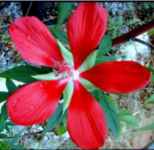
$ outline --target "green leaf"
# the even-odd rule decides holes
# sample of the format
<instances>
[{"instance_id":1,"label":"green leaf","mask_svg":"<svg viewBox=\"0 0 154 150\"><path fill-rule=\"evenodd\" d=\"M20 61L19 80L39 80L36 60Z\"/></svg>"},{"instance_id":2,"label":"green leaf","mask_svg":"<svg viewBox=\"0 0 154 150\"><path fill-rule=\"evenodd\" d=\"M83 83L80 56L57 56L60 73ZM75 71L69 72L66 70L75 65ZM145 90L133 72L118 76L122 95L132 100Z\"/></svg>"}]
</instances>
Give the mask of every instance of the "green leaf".
<instances>
[{"instance_id":1,"label":"green leaf","mask_svg":"<svg viewBox=\"0 0 154 150\"><path fill-rule=\"evenodd\" d=\"M63 43L67 44L67 36L65 32L64 32L60 26L56 25L53 25L49 27L49 28L55 37Z\"/></svg>"},{"instance_id":2,"label":"green leaf","mask_svg":"<svg viewBox=\"0 0 154 150\"><path fill-rule=\"evenodd\" d=\"M151 79L154 84L154 74L152 74L152 79Z\"/></svg>"},{"instance_id":3,"label":"green leaf","mask_svg":"<svg viewBox=\"0 0 154 150\"><path fill-rule=\"evenodd\" d=\"M151 80L154 84L154 67L151 65L150 64L147 68L148 70L149 68L149 70L152 74L152 76Z\"/></svg>"},{"instance_id":4,"label":"green leaf","mask_svg":"<svg viewBox=\"0 0 154 150\"><path fill-rule=\"evenodd\" d=\"M2 77L12 79L19 81L28 83L29 82L36 81L36 79L32 78L32 75L42 74L51 72L51 69L47 68L39 68L28 65L20 65L22 66L18 66L10 69L6 71L0 73L0 77Z\"/></svg>"},{"instance_id":5,"label":"green leaf","mask_svg":"<svg viewBox=\"0 0 154 150\"><path fill-rule=\"evenodd\" d=\"M99 102L105 112L107 121L108 127L111 131L112 135L116 138L118 138L120 135L121 129L120 122L118 118L118 115L119 109L117 104L116 101L112 100L111 97L110 97L107 95L103 93L99 90L95 90L93 93L95 96L98 101L99 99Z\"/></svg>"},{"instance_id":6,"label":"green leaf","mask_svg":"<svg viewBox=\"0 0 154 150\"><path fill-rule=\"evenodd\" d=\"M68 107L70 103L73 92L73 81L69 81L64 91L63 98L63 114L65 112Z\"/></svg>"},{"instance_id":7,"label":"green leaf","mask_svg":"<svg viewBox=\"0 0 154 150\"><path fill-rule=\"evenodd\" d=\"M137 128L139 126L137 118L131 114L128 110L124 109L122 111L121 109L118 115L118 117L120 121L125 123L129 126L133 128Z\"/></svg>"},{"instance_id":8,"label":"green leaf","mask_svg":"<svg viewBox=\"0 0 154 150\"><path fill-rule=\"evenodd\" d=\"M150 71L154 73L154 69L152 65L148 65L148 67L147 67Z\"/></svg>"},{"instance_id":9,"label":"green leaf","mask_svg":"<svg viewBox=\"0 0 154 150\"><path fill-rule=\"evenodd\" d=\"M73 66L73 58L72 54L69 50L65 48L63 44L58 40L57 41L61 51L64 58L68 65L69 64L71 66Z\"/></svg>"},{"instance_id":10,"label":"green leaf","mask_svg":"<svg viewBox=\"0 0 154 150\"><path fill-rule=\"evenodd\" d=\"M0 139L8 138L8 136L6 134L0 133Z\"/></svg>"},{"instance_id":11,"label":"green leaf","mask_svg":"<svg viewBox=\"0 0 154 150\"><path fill-rule=\"evenodd\" d=\"M65 133L67 130L65 126L63 125L61 125L57 127L55 131L57 135L61 135Z\"/></svg>"},{"instance_id":12,"label":"green leaf","mask_svg":"<svg viewBox=\"0 0 154 150\"><path fill-rule=\"evenodd\" d=\"M0 117L0 131L2 131L5 127L6 121L8 117L7 114L6 105L5 103L2 107Z\"/></svg>"},{"instance_id":13,"label":"green leaf","mask_svg":"<svg viewBox=\"0 0 154 150\"><path fill-rule=\"evenodd\" d=\"M7 78L6 81L6 86L9 92L10 92L14 91L17 87L11 79Z\"/></svg>"},{"instance_id":14,"label":"green leaf","mask_svg":"<svg viewBox=\"0 0 154 150\"><path fill-rule=\"evenodd\" d=\"M98 50L97 48L98 54L98 56L103 55L104 55L110 51L112 47L112 39L111 38L108 34L104 36L100 44Z\"/></svg>"},{"instance_id":15,"label":"green leaf","mask_svg":"<svg viewBox=\"0 0 154 150\"><path fill-rule=\"evenodd\" d=\"M95 51L89 55L80 67L79 70L79 72L82 72L87 70L93 67L95 64L97 53L97 51Z\"/></svg>"},{"instance_id":16,"label":"green leaf","mask_svg":"<svg viewBox=\"0 0 154 150\"><path fill-rule=\"evenodd\" d=\"M146 106L150 104L154 104L154 94L152 94L144 103L145 107Z\"/></svg>"},{"instance_id":17,"label":"green leaf","mask_svg":"<svg viewBox=\"0 0 154 150\"><path fill-rule=\"evenodd\" d=\"M35 75L31 76L35 79L40 80L51 80L58 79L58 78L55 74L54 72L52 72L45 74Z\"/></svg>"},{"instance_id":18,"label":"green leaf","mask_svg":"<svg viewBox=\"0 0 154 150\"><path fill-rule=\"evenodd\" d=\"M1 102L5 100L6 100L9 95L9 93L7 92L0 92L0 102Z\"/></svg>"},{"instance_id":19,"label":"green leaf","mask_svg":"<svg viewBox=\"0 0 154 150\"><path fill-rule=\"evenodd\" d=\"M96 88L90 81L83 78L80 78L80 82L85 86L83 87L87 87L86 88L89 92L93 92Z\"/></svg>"},{"instance_id":20,"label":"green leaf","mask_svg":"<svg viewBox=\"0 0 154 150\"><path fill-rule=\"evenodd\" d=\"M119 56L97 56L96 60L96 64L102 63L103 62L116 60L121 57Z\"/></svg>"},{"instance_id":21,"label":"green leaf","mask_svg":"<svg viewBox=\"0 0 154 150\"><path fill-rule=\"evenodd\" d=\"M63 116L63 104L59 104L58 108L57 108L55 113L53 114L51 118L49 118L45 127L44 132L47 132L52 130L56 125L58 123L62 120Z\"/></svg>"},{"instance_id":22,"label":"green leaf","mask_svg":"<svg viewBox=\"0 0 154 150\"><path fill-rule=\"evenodd\" d=\"M11 150L11 148L9 144L4 140L2 141L0 141L0 150Z\"/></svg>"},{"instance_id":23,"label":"green leaf","mask_svg":"<svg viewBox=\"0 0 154 150\"><path fill-rule=\"evenodd\" d=\"M60 4L59 2L58 13L58 17L57 24L62 25L66 20L70 14L73 8L74 4L75 3L69 2L61 2Z\"/></svg>"},{"instance_id":24,"label":"green leaf","mask_svg":"<svg viewBox=\"0 0 154 150\"><path fill-rule=\"evenodd\" d=\"M61 135L65 133L66 133L67 129L67 125L66 118L67 117L66 114L67 113L65 113L63 118L60 122L56 127L54 130L57 135Z\"/></svg>"}]
</instances>

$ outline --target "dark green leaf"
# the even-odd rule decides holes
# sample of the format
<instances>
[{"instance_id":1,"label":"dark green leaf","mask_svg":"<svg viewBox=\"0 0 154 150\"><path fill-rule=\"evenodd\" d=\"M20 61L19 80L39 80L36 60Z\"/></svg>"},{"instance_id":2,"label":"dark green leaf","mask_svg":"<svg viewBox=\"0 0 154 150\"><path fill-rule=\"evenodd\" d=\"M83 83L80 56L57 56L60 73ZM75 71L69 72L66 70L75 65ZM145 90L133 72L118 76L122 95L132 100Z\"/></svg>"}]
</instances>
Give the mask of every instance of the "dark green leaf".
<instances>
[{"instance_id":1,"label":"dark green leaf","mask_svg":"<svg viewBox=\"0 0 154 150\"><path fill-rule=\"evenodd\" d=\"M0 120L0 131L2 131L5 127L6 121L8 117L7 115L6 104L4 104L1 109Z\"/></svg>"},{"instance_id":2,"label":"dark green leaf","mask_svg":"<svg viewBox=\"0 0 154 150\"><path fill-rule=\"evenodd\" d=\"M1 102L7 99L7 98L9 94L8 92L0 92L0 102Z\"/></svg>"},{"instance_id":3,"label":"dark green leaf","mask_svg":"<svg viewBox=\"0 0 154 150\"><path fill-rule=\"evenodd\" d=\"M154 69L152 65L149 65L147 68L152 72L154 73Z\"/></svg>"},{"instance_id":4,"label":"dark green leaf","mask_svg":"<svg viewBox=\"0 0 154 150\"><path fill-rule=\"evenodd\" d=\"M148 107L149 105L154 104L154 95L153 93L150 97L145 100L144 105L144 106Z\"/></svg>"},{"instance_id":5,"label":"dark green leaf","mask_svg":"<svg viewBox=\"0 0 154 150\"><path fill-rule=\"evenodd\" d=\"M5 134L0 133L0 139L7 138L9 137Z\"/></svg>"},{"instance_id":6,"label":"dark green leaf","mask_svg":"<svg viewBox=\"0 0 154 150\"><path fill-rule=\"evenodd\" d=\"M28 83L29 82L35 81L37 80L31 77L33 75L48 73L51 72L51 69L47 68L39 68L28 65L20 65L22 66L18 66L10 69L6 71L0 73L0 77L8 78L10 79L14 79L19 81Z\"/></svg>"},{"instance_id":7,"label":"dark green leaf","mask_svg":"<svg viewBox=\"0 0 154 150\"><path fill-rule=\"evenodd\" d=\"M98 51L98 56L99 56L102 55L100 56L104 55L110 51L112 47L112 40L110 36L109 35L105 35L103 38L97 51Z\"/></svg>"},{"instance_id":8,"label":"dark green leaf","mask_svg":"<svg viewBox=\"0 0 154 150\"><path fill-rule=\"evenodd\" d=\"M0 150L11 150L11 148L9 144L4 140L2 141L0 141Z\"/></svg>"},{"instance_id":9,"label":"dark green leaf","mask_svg":"<svg viewBox=\"0 0 154 150\"><path fill-rule=\"evenodd\" d=\"M51 28L50 29L54 36L58 39L63 43L67 44L67 36L65 32L64 32L60 26L54 25L49 27Z\"/></svg>"},{"instance_id":10,"label":"dark green leaf","mask_svg":"<svg viewBox=\"0 0 154 150\"><path fill-rule=\"evenodd\" d=\"M45 127L45 130L43 131L47 132L52 130L56 125L58 123L62 120L63 116L63 104L59 104L59 105L56 111L52 116L53 117L49 118L49 121L48 119L47 123Z\"/></svg>"},{"instance_id":11,"label":"dark green leaf","mask_svg":"<svg viewBox=\"0 0 154 150\"><path fill-rule=\"evenodd\" d=\"M17 87L11 79L7 78L6 82L6 86L9 92L10 92L14 91Z\"/></svg>"},{"instance_id":12,"label":"dark green leaf","mask_svg":"<svg viewBox=\"0 0 154 150\"><path fill-rule=\"evenodd\" d=\"M96 64L102 63L103 62L116 60L121 57L117 56L100 56L96 58Z\"/></svg>"},{"instance_id":13,"label":"dark green leaf","mask_svg":"<svg viewBox=\"0 0 154 150\"><path fill-rule=\"evenodd\" d=\"M108 96L103 93L99 90L95 90L93 94L94 94L97 100L99 100L99 102L105 112L108 126L111 131L113 136L116 138L118 138L120 135L121 129L120 122L118 118L118 113L119 109L117 104L116 101L114 101Z\"/></svg>"},{"instance_id":14,"label":"dark green leaf","mask_svg":"<svg viewBox=\"0 0 154 150\"><path fill-rule=\"evenodd\" d=\"M15 138L2 133L0 133L0 139L8 139Z\"/></svg>"},{"instance_id":15,"label":"dark green leaf","mask_svg":"<svg viewBox=\"0 0 154 150\"><path fill-rule=\"evenodd\" d=\"M61 2L60 4L59 2L58 11L58 17L57 24L58 24L62 25L66 20L70 14L73 8L74 4L75 3L69 2Z\"/></svg>"},{"instance_id":16,"label":"dark green leaf","mask_svg":"<svg viewBox=\"0 0 154 150\"><path fill-rule=\"evenodd\" d=\"M154 74L152 74L152 81L154 84Z\"/></svg>"},{"instance_id":17,"label":"dark green leaf","mask_svg":"<svg viewBox=\"0 0 154 150\"><path fill-rule=\"evenodd\" d=\"M154 81L154 69L152 65L150 65L146 68L150 69L148 70L152 72L152 78L151 79L153 83Z\"/></svg>"}]
</instances>

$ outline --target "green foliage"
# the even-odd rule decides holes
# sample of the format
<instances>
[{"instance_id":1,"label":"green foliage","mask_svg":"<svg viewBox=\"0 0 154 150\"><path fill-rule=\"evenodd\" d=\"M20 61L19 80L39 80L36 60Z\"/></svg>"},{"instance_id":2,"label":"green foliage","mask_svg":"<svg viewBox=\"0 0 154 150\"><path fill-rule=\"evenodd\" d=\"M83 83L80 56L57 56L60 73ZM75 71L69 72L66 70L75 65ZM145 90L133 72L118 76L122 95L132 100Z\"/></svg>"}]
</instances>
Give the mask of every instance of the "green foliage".
<instances>
[{"instance_id":1,"label":"green foliage","mask_svg":"<svg viewBox=\"0 0 154 150\"><path fill-rule=\"evenodd\" d=\"M154 29L152 27L152 29L148 31L148 35L153 37L154 35Z\"/></svg>"},{"instance_id":2,"label":"green foliage","mask_svg":"<svg viewBox=\"0 0 154 150\"><path fill-rule=\"evenodd\" d=\"M56 112L50 117L52 118L49 118L46 124L44 131L45 132L51 131L56 125L58 123L61 121L64 115L63 110L63 104L59 104L59 105L56 110Z\"/></svg>"},{"instance_id":3,"label":"green foliage","mask_svg":"<svg viewBox=\"0 0 154 150\"><path fill-rule=\"evenodd\" d=\"M152 78L151 79L154 84L154 74L152 74Z\"/></svg>"},{"instance_id":4,"label":"green foliage","mask_svg":"<svg viewBox=\"0 0 154 150\"><path fill-rule=\"evenodd\" d=\"M0 140L0 150L11 150L11 148L9 144L5 141L3 140L4 141Z\"/></svg>"},{"instance_id":5,"label":"green foliage","mask_svg":"<svg viewBox=\"0 0 154 150\"><path fill-rule=\"evenodd\" d=\"M109 52L111 50L112 46L112 40L110 35L108 34L104 36L100 44L98 49L96 50L98 51L97 56L98 57L103 55L103 56Z\"/></svg>"},{"instance_id":6,"label":"green foliage","mask_svg":"<svg viewBox=\"0 0 154 150\"><path fill-rule=\"evenodd\" d=\"M64 124L60 124L55 130L55 132L57 135L61 135L64 134L67 130L65 125Z\"/></svg>"},{"instance_id":7,"label":"green foliage","mask_svg":"<svg viewBox=\"0 0 154 150\"><path fill-rule=\"evenodd\" d=\"M17 87L11 79L7 78L6 82L6 86L9 92L10 92L14 91Z\"/></svg>"},{"instance_id":8,"label":"green foliage","mask_svg":"<svg viewBox=\"0 0 154 150\"><path fill-rule=\"evenodd\" d=\"M108 30L109 28L109 34L110 32L113 38L114 38L121 35L121 27L123 27L125 25L124 18L123 16L119 16L117 17L116 17L112 18L114 17L109 17L109 25Z\"/></svg>"},{"instance_id":9,"label":"green foliage","mask_svg":"<svg viewBox=\"0 0 154 150\"><path fill-rule=\"evenodd\" d=\"M67 84L67 85L63 93L64 93L63 96L63 112L65 112L68 107L70 103L73 92L73 81L69 81Z\"/></svg>"},{"instance_id":10,"label":"green foliage","mask_svg":"<svg viewBox=\"0 0 154 150\"><path fill-rule=\"evenodd\" d=\"M149 95L151 96L145 100L144 105L146 107L151 106L149 105L153 106L154 104L154 94L151 94L153 95Z\"/></svg>"},{"instance_id":11,"label":"green foliage","mask_svg":"<svg viewBox=\"0 0 154 150\"><path fill-rule=\"evenodd\" d=\"M58 15L57 24L59 25L63 25L61 24L65 23L66 20L70 14L73 8L74 4L75 3L69 2L61 2L60 4L59 2L58 9Z\"/></svg>"},{"instance_id":12,"label":"green foliage","mask_svg":"<svg viewBox=\"0 0 154 150\"><path fill-rule=\"evenodd\" d=\"M4 44L8 44L11 40L9 35L7 34L2 34L1 39L2 40Z\"/></svg>"},{"instance_id":13,"label":"green foliage","mask_svg":"<svg viewBox=\"0 0 154 150\"><path fill-rule=\"evenodd\" d=\"M121 133L121 129L123 128L123 125L133 128L137 128L138 126L138 122L137 118L130 113L127 109L124 109L120 108L116 100L114 100L109 96L103 93L99 90L95 90L93 93L96 98L99 102L105 112L108 126L111 131L112 134L115 138L119 138Z\"/></svg>"},{"instance_id":14,"label":"green foliage","mask_svg":"<svg viewBox=\"0 0 154 150\"><path fill-rule=\"evenodd\" d=\"M97 53L97 51L95 51L91 53L86 59L80 67L79 70L79 72L82 72L87 70L93 67L95 64Z\"/></svg>"},{"instance_id":15,"label":"green foliage","mask_svg":"<svg viewBox=\"0 0 154 150\"><path fill-rule=\"evenodd\" d=\"M98 58L97 56L96 63L97 64L104 62L117 60L117 59L122 57L119 56L99 56Z\"/></svg>"},{"instance_id":16,"label":"green foliage","mask_svg":"<svg viewBox=\"0 0 154 150\"><path fill-rule=\"evenodd\" d=\"M66 133L67 129L67 125L66 118L66 116L67 118L66 113L60 122L56 127L54 130L57 135L61 135L65 133Z\"/></svg>"},{"instance_id":17,"label":"green foliage","mask_svg":"<svg viewBox=\"0 0 154 150\"><path fill-rule=\"evenodd\" d=\"M6 121L8 117L7 115L6 104L4 104L1 109L0 118L0 131L1 131L5 128L6 124Z\"/></svg>"},{"instance_id":18,"label":"green foliage","mask_svg":"<svg viewBox=\"0 0 154 150\"><path fill-rule=\"evenodd\" d=\"M79 70L79 72L82 72L87 70L91 68L96 64L101 63L106 61L110 61L114 60L118 58L117 56L106 56L107 53L112 50L112 40L111 38L108 34L104 36L100 44L98 49L90 54L83 63L80 67Z\"/></svg>"},{"instance_id":19,"label":"green foliage","mask_svg":"<svg viewBox=\"0 0 154 150\"><path fill-rule=\"evenodd\" d=\"M37 80L53 80L58 78L58 76L56 76L54 72L50 72L50 73L43 74L33 75L32 77Z\"/></svg>"},{"instance_id":20,"label":"green foliage","mask_svg":"<svg viewBox=\"0 0 154 150\"><path fill-rule=\"evenodd\" d=\"M151 65L150 64L147 68L148 70L149 68L149 70L152 74L152 78L151 79L154 84L154 67Z\"/></svg>"},{"instance_id":21,"label":"green foliage","mask_svg":"<svg viewBox=\"0 0 154 150\"><path fill-rule=\"evenodd\" d=\"M98 49L97 48L97 53L96 62L94 63L98 64L103 62L116 60L121 57L119 56L115 56L111 55L113 56L108 56L108 54L112 49L112 39L110 35L108 34L104 36Z\"/></svg>"},{"instance_id":22,"label":"green foliage","mask_svg":"<svg viewBox=\"0 0 154 150\"><path fill-rule=\"evenodd\" d=\"M67 36L65 32L63 31L61 26L53 25L49 27L49 28L55 37L61 41L62 43L67 44Z\"/></svg>"},{"instance_id":23,"label":"green foliage","mask_svg":"<svg viewBox=\"0 0 154 150\"><path fill-rule=\"evenodd\" d=\"M0 73L0 77L2 77L12 79L19 81L28 83L31 82L35 81L37 80L33 78L32 75L43 74L51 72L51 69L49 68L39 68L28 65L23 65L15 67L14 67L10 69Z\"/></svg>"},{"instance_id":24,"label":"green foliage","mask_svg":"<svg viewBox=\"0 0 154 150\"><path fill-rule=\"evenodd\" d=\"M121 122L126 124L128 126L133 128L137 128L139 126L137 118L130 113L127 109L121 109L119 113L118 112L118 117Z\"/></svg>"},{"instance_id":25,"label":"green foliage","mask_svg":"<svg viewBox=\"0 0 154 150\"><path fill-rule=\"evenodd\" d=\"M108 95L104 93L93 85L93 84L88 81L84 79L81 79L81 83L85 86L87 90L91 92L93 96L97 99L100 104L106 115L107 125L108 123L108 128L110 129L112 136L116 138L117 139L119 138L121 133L121 128L122 130L123 126L127 126L133 128L137 128L138 126L138 121L135 116L134 116L126 109L124 109L120 108L116 100L114 100Z\"/></svg>"},{"instance_id":26,"label":"green foliage","mask_svg":"<svg viewBox=\"0 0 154 150\"><path fill-rule=\"evenodd\" d=\"M89 92L93 92L96 88L91 82L83 78L80 78L80 82L84 85Z\"/></svg>"},{"instance_id":27,"label":"green foliage","mask_svg":"<svg viewBox=\"0 0 154 150\"><path fill-rule=\"evenodd\" d=\"M109 98L109 96L104 94L101 92L96 90L95 92L94 90L94 94L97 100L99 100L99 102L105 112L107 121L108 127L111 131L112 135L116 138L118 138L120 135L121 130L120 121L118 117L118 115L119 109L117 104L116 101L112 100L110 96Z\"/></svg>"},{"instance_id":28,"label":"green foliage","mask_svg":"<svg viewBox=\"0 0 154 150\"><path fill-rule=\"evenodd\" d=\"M0 102L1 102L7 99L7 98L9 94L9 92L0 92Z\"/></svg>"},{"instance_id":29,"label":"green foliage","mask_svg":"<svg viewBox=\"0 0 154 150\"><path fill-rule=\"evenodd\" d=\"M153 9L154 11L154 6L152 1L150 2L149 0L147 4L147 2L144 2L140 3L142 2L136 3L135 4L136 11L140 19L140 22L145 23L153 20L154 18L154 13Z\"/></svg>"},{"instance_id":30,"label":"green foliage","mask_svg":"<svg viewBox=\"0 0 154 150\"><path fill-rule=\"evenodd\" d=\"M60 49L64 58L68 65L69 64L71 66L73 66L73 58L72 54L69 50L65 48L63 44L59 41L57 41Z\"/></svg>"}]
</instances>

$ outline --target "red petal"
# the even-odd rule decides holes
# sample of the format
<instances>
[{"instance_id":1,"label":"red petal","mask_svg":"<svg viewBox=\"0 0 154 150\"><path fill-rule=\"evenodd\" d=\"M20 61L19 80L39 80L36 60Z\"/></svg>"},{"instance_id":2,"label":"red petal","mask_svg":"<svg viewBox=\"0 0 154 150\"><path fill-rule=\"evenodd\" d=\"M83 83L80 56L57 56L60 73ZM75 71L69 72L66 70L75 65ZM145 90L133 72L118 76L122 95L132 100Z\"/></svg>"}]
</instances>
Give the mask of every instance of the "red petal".
<instances>
[{"instance_id":1,"label":"red petal","mask_svg":"<svg viewBox=\"0 0 154 150\"><path fill-rule=\"evenodd\" d=\"M102 109L97 102L93 96L78 82L76 82L74 91L70 106L69 105L68 114L68 130L71 137L74 142L80 147L86 149L92 149L97 148L103 145L107 136L107 128L104 113Z\"/></svg>"},{"instance_id":2,"label":"red petal","mask_svg":"<svg viewBox=\"0 0 154 150\"><path fill-rule=\"evenodd\" d=\"M81 76L85 78L90 81L98 87L107 92L120 93L127 93L132 92L145 87L149 82L151 77L151 73L143 66L135 62L131 61L114 61L110 62L107 62L100 64L97 65L91 69L85 72L81 73Z\"/></svg>"},{"instance_id":3,"label":"red petal","mask_svg":"<svg viewBox=\"0 0 154 150\"><path fill-rule=\"evenodd\" d=\"M52 81L41 81L35 82L31 84L24 86L16 91L15 93L11 95L8 99L7 107L9 116L14 123L21 125L30 125L43 123L46 120L54 113L61 95L65 85L60 82L61 81L54 80Z\"/></svg>"},{"instance_id":4,"label":"red petal","mask_svg":"<svg viewBox=\"0 0 154 150\"><path fill-rule=\"evenodd\" d=\"M57 61L63 61L63 58L57 45L56 41L52 35L48 30L46 26L38 19L35 17L23 17L16 20L15 21L15 22L10 25L9 30L10 35L12 39L15 44L18 51L25 60L29 62L37 65L52 66L52 67L56 65Z\"/></svg>"},{"instance_id":5,"label":"red petal","mask_svg":"<svg viewBox=\"0 0 154 150\"><path fill-rule=\"evenodd\" d=\"M69 38L71 48L73 53L75 66L76 69L80 66L87 56L97 47L101 40L106 30L107 24L107 13L105 9L99 5L95 3L81 3L72 15L69 20L67 28L68 32L68 40Z\"/></svg>"}]
</instances>

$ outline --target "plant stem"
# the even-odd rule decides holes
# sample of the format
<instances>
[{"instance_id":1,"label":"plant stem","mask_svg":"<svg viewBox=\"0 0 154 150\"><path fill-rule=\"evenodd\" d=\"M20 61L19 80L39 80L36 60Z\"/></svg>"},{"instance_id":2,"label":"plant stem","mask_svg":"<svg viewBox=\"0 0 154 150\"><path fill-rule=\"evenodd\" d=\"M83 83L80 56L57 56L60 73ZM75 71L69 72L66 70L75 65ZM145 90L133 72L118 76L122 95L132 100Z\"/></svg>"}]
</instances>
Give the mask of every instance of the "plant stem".
<instances>
[{"instance_id":1,"label":"plant stem","mask_svg":"<svg viewBox=\"0 0 154 150\"><path fill-rule=\"evenodd\" d=\"M129 32L124 34L120 36L115 38L115 40L114 38L112 43L114 47L115 46L119 44L123 43L131 39L132 38L133 38L151 29L152 28L154 28L154 20L152 20L152 21L148 23L134 29Z\"/></svg>"}]
</instances>

